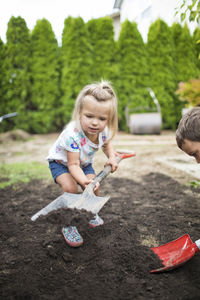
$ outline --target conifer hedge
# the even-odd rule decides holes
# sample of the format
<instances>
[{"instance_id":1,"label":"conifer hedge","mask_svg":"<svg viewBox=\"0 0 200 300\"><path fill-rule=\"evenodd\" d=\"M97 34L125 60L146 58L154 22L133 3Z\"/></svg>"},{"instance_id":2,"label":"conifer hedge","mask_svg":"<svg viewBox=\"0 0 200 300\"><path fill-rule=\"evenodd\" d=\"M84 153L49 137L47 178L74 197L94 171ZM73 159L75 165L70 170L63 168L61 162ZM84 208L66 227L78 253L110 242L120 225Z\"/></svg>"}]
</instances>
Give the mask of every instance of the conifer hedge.
<instances>
[{"instance_id":1,"label":"conifer hedge","mask_svg":"<svg viewBox=\"0 0 200 300\"><path fill-rule=\"evenodd\" d=\"M133 23L127 20L123 24L121 30L118 42L118 58L119 60L118 65L117 92L119 100L119 124L121 129L127 130L125 116L124 112L127 106L129 110L134 108L142 112L140 108L149 106L149 95L147 90L148 84L148 78L147 57L146 52L145 45L141 36L137 28L137 24L133 22Z\"/></svg>"},{"instance_id":2,"label":"conifer hedge","mask_svg":"<svg viewBox=\"0 0 200 300\"><path fill-rule=\"evenodd\" d=\"M86 28L86 25L81 17L75 18L69 17L65 20L63 33L62 37L61 58L62 67L61 70L61 91L62 93L60 109L61 120L63 125L67 123L71 118L72 110L73 112L74 103L81 89L92 80L91 75L92 60L91 55L91 46L89 42L88 36L88 32Z\"/></svg>"},{"instance_id":3,"label":"conifer hedge","mask_svg":"<svg viewBox=\"0 0 200 300\"><path fill-rule=\"evenodd\" d=\"M46 133L60 130L70 120L75 100L81 90L86 84L103 79L111 81L119 99L119 129L129 131L126 123L125 112L126 106L131 111L138 110L142 112L150 108L155 109L147 88L151 87L160 103L163 121L163 128L170 129L175 129L181 116L181 110L185 104L178 99L176 92L179 82L199 78L200 74L200 64L198 59L200 51L200 46L197 42L200 38L200 31L198 27L191 36L187 25L174 24L170 27L162 20L158 19L149 27L148 40L145 44L135 22L125 21L122 25L119 39L114 42L114 31L111 17L105 17L91 20L85 23L81 17L69 17L65 19L62 36L62 44L58 45L56 38L49 21L45 19L38 20L31 33L27 27L25 20L20 17L11 17L8 23L6 44L0 38L0 115L18 111L18 116L2 122L0 128L0 132L20 128L32 133Z\"/></svg>"},{"instance_id":4,"label":"conifer hedge","mask_svg":"<svg viewBox=\"0 0 200 300\"><path fill-rule=\"evenodd\" d=\"M4 98L5 96L4 92L5 86L4 87L5 72L6 70L2 67L4 66L5 54L5 46L2 40L0 39L0 71L0 116L4 114L6 110L5 107L6 103Z\"/></svg>"},{"instance_id":5,"label":"conifer hedge","mask_svg":"<svg viewBox=\"0 0 200 300\"><path fill-rule=\"evenodd\" d=\"M170 29L168 25L162 20L158 19L150 26L148 35L147 48L148 57L149 77L149 83L150 87L154 90L156 96L160 104L163 122L163 127L167 129L176 127L177 116L175 110L175 104L174 100L175 96L174 92L176 88L176 80L175 73L174 58L175 50L172 36L170 33Z\"/></svg>"},{"instance_id":6,"label":"conifer hedge","mask_svg":"<svg viewBox=\"0 0 200 300\"><path fill-rule=\"evenodd\" d=\"M5 58L1 69L3 72L3 85L4 83L3 92L3 97L1 103L1 113L5 114L16 111L19 113L20 117L13 118L3 122L0 127L1 132L4 129L8 130L14 127L25 129L30 129L26 127L27 118L26 120L26 114L30 93L30 55L30 35L26 23L24 19L20 17L11 17L8 23L7 36L7 42L5 46Z\"/></svg>"},{"instance_id":7,"label":"conifer hedge","mask_svg":"<svg viewBox=\"0 0 200 300\"><path fill-rule=\"evenodd\" d=\"M96 81L100 81L102 79L109 80L111 81L115 79L116 73L116 44L114 40L114 31L112 21L112 19L108 17L102 18L89 20L86 25L89 33L89 40L91 47L91 51L92 65L91 72L92 80Z\"/></svg>"},{"instance_id":8,"label":"conifer hedge","mask_svg":"<svg viewBox=\"0 0 200 300\"><path fill-rule=\"evenodd\" d=\"M193 37L192 35L195 51L195 55L196 59L195 60L197 64L197 68L199 73L200 67L200 28L198 27L194 30L193 35Z\"/></svg>"},{"instance_id":9,"label":"conifer hedge","mask_svg":"<svg viewBox=\"0 0 200 300\"><path fill-rule=\"evenodd\" d=\"M31 62L30 66L31 70L31 91L29 101L29 116L32 120L28 128L33 132L48 133L46 132L56 131L59 124L58 119L58 110L60 107L60 53L57 42L50 23L45 19L38 20L31 35Z\"/></svg>"}]
</instances>

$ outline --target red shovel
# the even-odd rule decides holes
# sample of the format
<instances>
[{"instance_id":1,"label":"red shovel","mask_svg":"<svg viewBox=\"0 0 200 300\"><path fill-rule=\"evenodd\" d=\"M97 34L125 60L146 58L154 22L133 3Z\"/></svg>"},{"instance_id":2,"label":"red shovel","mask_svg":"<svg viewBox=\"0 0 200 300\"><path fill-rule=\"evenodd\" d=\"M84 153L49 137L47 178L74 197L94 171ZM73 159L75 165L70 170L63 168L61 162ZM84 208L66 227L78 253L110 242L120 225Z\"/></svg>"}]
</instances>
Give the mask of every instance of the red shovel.
<instances>
[{"instance_id":1,"label":"red shovel","mask_svg":"<svg viewBox=\"0 0 200 300\"><path fill-rule=\"evenodd\" d=\"M184 235L177 239L173 241L158 247L151 248L151 249L159 258L164 266L160 268L153 270L150 271L150 273L155 273L167 271L171 270L180 266L185 263L192 258L195 254L195 253L200 252L200 239L193 243L189 235L188 234L184 234Z\"/></svg>"}]
</instances>

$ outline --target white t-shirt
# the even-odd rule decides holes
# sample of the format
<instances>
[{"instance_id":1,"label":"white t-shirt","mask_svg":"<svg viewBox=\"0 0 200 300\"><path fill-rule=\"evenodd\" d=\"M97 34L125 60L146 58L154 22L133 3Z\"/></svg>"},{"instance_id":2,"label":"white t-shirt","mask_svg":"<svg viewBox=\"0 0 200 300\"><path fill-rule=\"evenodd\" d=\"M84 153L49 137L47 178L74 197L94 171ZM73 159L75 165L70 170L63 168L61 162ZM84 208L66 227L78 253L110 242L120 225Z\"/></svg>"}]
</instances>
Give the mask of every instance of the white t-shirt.
<instances>
[{"instance_id":1,"label":"white t-shirt","mask_svg":"<svg viewBox=\"0 0 200 300\"><path fill-rule=\"evenodd\" d=\"M103 132L99 133L99 143L95 144L89 140L85 134L84 134L83 130L79 128L80 126L76 126L75 121L71 121L66 127L59 136L58 138L50 149L48 155L46 159L49 161L55 160L67 166L67 158L66 151L75 152L80 152L80 165L82 168L87 166L88 164L92 163L95 152L99 149L106 143L109 138L109 131L107 127L105 128Z\"/></svg>"}]
</instances>

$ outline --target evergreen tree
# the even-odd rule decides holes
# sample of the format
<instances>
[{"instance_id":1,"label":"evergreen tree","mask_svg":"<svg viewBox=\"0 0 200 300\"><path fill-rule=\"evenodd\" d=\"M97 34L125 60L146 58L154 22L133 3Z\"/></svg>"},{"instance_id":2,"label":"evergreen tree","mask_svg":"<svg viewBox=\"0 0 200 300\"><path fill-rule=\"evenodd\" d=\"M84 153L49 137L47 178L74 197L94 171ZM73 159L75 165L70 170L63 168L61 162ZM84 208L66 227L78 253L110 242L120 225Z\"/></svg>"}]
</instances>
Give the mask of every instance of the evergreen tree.
<instances>
[{"instance_id":1,"label":"evergreen tree","mask_svg":"<svg viewBox=\"0 0 200 300\"><path fill-rule=\"evenodd\" d=\"M174 45L173 40L170 29L166 23L158 18L149 28L147 45L148 53L149 79L149 83L157 98L160 104L164 128L175 128L177 120L180 118L180 111L179 116L175 110L175 93L176 85L174 63Z\"/></svg>"},{"instance_id":2,"label":"evergreen tree","mask_svg":"<svg viewBox=\"0 0 200 300\"><path fill-rule=\"evenodd\" d=\"M197 64L195 48L194 43L190 34L187 24L185 24L183 28L180 24L174 23L171 28L172 29L172 33L175 45L175 58L174 62L176 71L176 76L177 84L182 81L187 81L190 79L195 78L198 76L199 72L196 64Z\"/></svg>"},{"instance_id":3,"label":"evergreen tree","mask_svg":"<svg viewBox=\"0 0 200 300\"><path fill-rule=\"evenodd\" d=\"M4 45L2 40L0 38L0 116L4 115L6 112L6 104L4 92L4 85L5 71L4 67L5 53L5 45ZM0 130L3 131L2 124L0 124Z\"/></svg>"},{"instance_id":4,"label":"evergreen tree","mask_svg":"<svg viewBox=\"0 0 200 300\"><path fill-rule=\"evenodd\" d=\"M16 111L19 113L18 117L9 120L9 125L6 130L13 129L15 123L15 127L19 127L23 129L27 129L26 124L27 119L26 116L26 104L28 100L30 92L30 74L29 70L30 56L30 38L29 31L27 27L24 19L20 17L11 17L8 23L7 34L7 40L4 65L6 70L5 79L5 98L6 104L5 113L8 113Z\"/></svg>"},{"instance_id":5,"label":"evergreen tree","mask_svg":"<svg viewBox=\"0 0 200 300\"><path fill-rule=\"evenodd\" d=\"M63 96L62 97L62 103L61 107L63 115L62 116L63 125L69 122L76 98L83 87L91 81L91 67L92 63L91 56L91 47L88 41L88 32L86 28L86 25L81 17L76 18L68 17L64 23L64 28L62 38L62 46L61 50L62 56L62 64L61 87Z\"/></svg>"},{"instance_id":6,"label":"evergreen tree","mask_svg":"<svg viewBox=\"0 0 200 300\"><path fill-rule=\"evenodd\" d=\"M198 27L194 30L193 35L193 40L196 54L197 62L197 67L200 73L200 28Z\"/></svg>"},{"instance_id":7,"label":"evergreen tree","mask_svg":"<svg viewBox=\"0 0 200 300\"><path fill-rule=\"evenodd\" d=\"M29 108L31 111L31 131L38 133L44 133L56 130L58 125L57 114L57 110L59 109L60 101L59 78L60 80L59 66L59 50L56 38L51 26L48 20L42 19L43 20L38 20L32 32L31 37L31 48L32 52L31 69L31 78L32 82L31 91L31 98L29 104Z\"/></svg>"},{"instance_id":8,"label":"evergreen tree","mask_svg":"<svg viewBox=\"0 0 200 300\"><path fill-rule=\"evenodd\" d=\"M140 33L139 32L136 23L131 23L130 21L126 20L122 25L120 34L118 42L119 60L118 66L119 70L118 76L117 89L119 104L119 127L122 129L126 129L125 110L126 106L130 103L132 107L148 106L150 104L145 102L145 98L148 102L149 97L147 89L147 70L146 51L144 43Z\"/></svg>"},{"instance_id":9,"label":"evergreen tree","mask_svg":"<svg viewBox=\"0 0 200 300\"><path fill-rule=\"evenodd\" d=\"M90 20L86 25L89 32L89 40L92 46L92 59L93 65L91 69L92 78L94 81L98 81L102 79L110 80L111 81L115 79L116 73L116 62L115 60L116 56L114 36L113 23L111 17L102 17L104 18L94 19Z\"/></svg>"}]
</instances>

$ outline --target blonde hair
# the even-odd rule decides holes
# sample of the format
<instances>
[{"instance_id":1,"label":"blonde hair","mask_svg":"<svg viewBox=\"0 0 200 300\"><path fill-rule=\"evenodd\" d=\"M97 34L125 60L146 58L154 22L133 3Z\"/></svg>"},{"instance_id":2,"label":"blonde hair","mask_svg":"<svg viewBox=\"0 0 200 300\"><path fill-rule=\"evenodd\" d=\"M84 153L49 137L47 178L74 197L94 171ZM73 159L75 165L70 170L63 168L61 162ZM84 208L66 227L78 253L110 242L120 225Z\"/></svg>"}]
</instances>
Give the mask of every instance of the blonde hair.
<instances>
[{"instance_id":1,"label":"blonde hair","mask_svg":"<svg viewBox=\"0 0 200 300\"><path fill-rule=\"evenodd\" d=\"M92 96L96 101L101 102L105 102L110 101L110 108L108 122L107 124L108 128L112 133L110 139L112 139L116 133L118 129L118 123L117 102L117 98L113 89L110 83L106 81L102 81L100 82L94 83L87 85L82 89L77 98L75 104L74 110L72 116L72 120L79 121L81 112L82 109L84 104L84 100L89 96Z\"/></svg>"}]
</instances>

